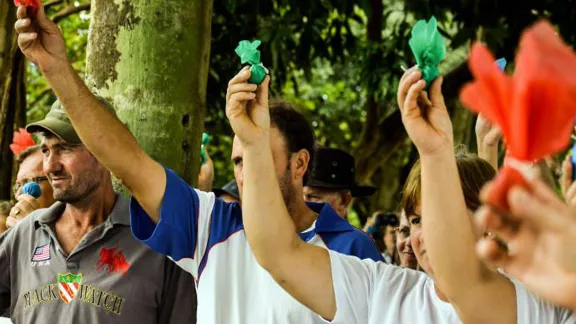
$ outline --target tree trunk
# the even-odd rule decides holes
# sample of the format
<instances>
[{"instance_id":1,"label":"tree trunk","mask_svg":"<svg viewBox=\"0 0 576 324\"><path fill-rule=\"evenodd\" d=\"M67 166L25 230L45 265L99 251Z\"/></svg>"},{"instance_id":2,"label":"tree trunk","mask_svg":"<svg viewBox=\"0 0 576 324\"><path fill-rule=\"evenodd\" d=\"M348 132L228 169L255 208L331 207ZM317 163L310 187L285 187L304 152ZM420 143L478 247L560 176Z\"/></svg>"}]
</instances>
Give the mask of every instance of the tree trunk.
<instances>
[{"instance_id":1,"label":"tree trunk","mask_svg":"<svg viewBox=\"0 0 576 324\"><path fill-rule=\"evenodd\" d=\"M11 196L12 168L13 168L13 155L9 148L12 141L15 121L16 117L16 103L13 97L15 80L18 76L13 73L15 63L14 58L16 51L14 25L16 14L15 7L11 1L0 1L0 93L1 97L0 104L0 200L9 200Z\"/></svg>"},{"instance_id":2,"label":"tree trunk","mask_svg":"<svg viewBox=\"0 0 576 324\"><path fill-rule=\"evenodd\" d=\"M120 1L104 0L93 0L91 12L92 17L87 52L87 84L98 94L113 102L120 119L127 124L145 151L156 160L180 174L188 182L194 185L199 168L201 137L203 129L210 50L212 6L212 0L124 0Z\"/></svg>"}]
</instances>

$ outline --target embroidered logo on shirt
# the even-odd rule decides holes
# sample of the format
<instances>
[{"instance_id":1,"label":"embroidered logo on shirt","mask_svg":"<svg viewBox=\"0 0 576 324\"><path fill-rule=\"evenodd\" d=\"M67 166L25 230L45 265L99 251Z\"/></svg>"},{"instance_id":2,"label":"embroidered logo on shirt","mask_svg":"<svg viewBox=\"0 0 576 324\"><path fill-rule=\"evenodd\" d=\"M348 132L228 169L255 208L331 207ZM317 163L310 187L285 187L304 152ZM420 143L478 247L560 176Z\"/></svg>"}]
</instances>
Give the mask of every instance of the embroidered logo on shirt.
<instances>
[{"instance_id":1,"label":"embroidered logo on shirt","mask_svg":"<svg viewBox=\"0 0 576 324\"><path fill-rule=\"evenodd\" d=\"M32 258L31 262L42 262L47 261L51 259L50 252L50 244L45 244L47 245L40 246L35 248Z\"/></svg>"},{"instance_id":2,"label":"embroidered logo on shirt","mask_svg":"<svg viewBox=\"0 0 576 324\"><path fill-rule=\"evenodd\" d=\"M97 263L97 271L101 271L106 265L107 271L109 273L117 272L121 273L125 276L130 266L130 265L127 261L122 251L115 247L113 248L102 248L100 252L100 259Z\"/></svg>"},{"instance_id":3,"label":"embroidered logo on shirt","mask_svg":"<svg viewBox=\"0 0 576 324\"><path fill-rule=\"evenodd\" d=\"M63 275L58 273L58 280L59 294L61 298L65 304L69 304L76 296L80 287L82 279L82 274L75 275L70 273Z\"/></svg>"},{"instance_id":4,"label":"embroidered logo on shirt","mask_svg":"<svg viewBox=\"0 0 576 324\"><path fill-rule=\"evenodd\" d=\"M122 310L125 300L119 296L90 285L82 284L83 274L69 274L58 274L58 280L57 284L49 284L43 285L37 288L23 293L22 296L24 300L24 308L27 309L30 307L45 303L55 302L61 300L67 305L73 303L75 299L84 304L91 305L105 309L107 314L111 314L119 316L122 314Z\"/></svg>"}]
</instances>

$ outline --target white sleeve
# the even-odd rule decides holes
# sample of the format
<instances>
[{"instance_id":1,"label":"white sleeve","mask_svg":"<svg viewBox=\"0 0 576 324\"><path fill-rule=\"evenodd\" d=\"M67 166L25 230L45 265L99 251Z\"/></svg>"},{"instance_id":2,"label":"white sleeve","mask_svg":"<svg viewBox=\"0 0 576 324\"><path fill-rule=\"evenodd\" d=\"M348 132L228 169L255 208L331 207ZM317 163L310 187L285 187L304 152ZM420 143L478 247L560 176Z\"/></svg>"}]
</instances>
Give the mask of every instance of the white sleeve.
<instances>
[{"instance_id":1,"label":"white sleeve","mask_svg":"<svg viewBox=\"0 0 576 324\"><path fill-rule=\"evenodd\" d=\"M510 278L515 285L517 301L517 324L576 324L576 315L569 310L552 304L537 296L528 291L521 283L514 279Z\"/></svg>"},{"instance_id":2,"label":"white sleeve","mask_svg":"<svg viewBox=\"0 0 576 324\"><path fill-rule=\"evenodd\" d=\"M359 258L341 254L337 252L329 250L331 266L332 277L337 309L335 317L332 322L325 322L335 324L364 324L368 323L371 297L373 289L373 277L376 265L376 262L369 259L361 260Z\"/></svg>"}]
</instances>

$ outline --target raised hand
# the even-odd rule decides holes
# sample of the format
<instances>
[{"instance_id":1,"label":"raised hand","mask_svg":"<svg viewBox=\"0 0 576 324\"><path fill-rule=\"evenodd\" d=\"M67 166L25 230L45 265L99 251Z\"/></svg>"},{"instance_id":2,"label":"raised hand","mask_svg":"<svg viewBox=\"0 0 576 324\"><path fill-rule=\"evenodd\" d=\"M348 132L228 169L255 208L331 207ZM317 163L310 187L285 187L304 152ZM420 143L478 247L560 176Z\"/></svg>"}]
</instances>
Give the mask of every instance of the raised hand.
<instances>
[{"instance_id":1,"label":"raised hand","mask_svg":"<svg viewBox=\"0 0 576 324\"><path fill-rule=\"evenodd\" d=\"M477 142L478 154L479 157L489 162L496 169L498 169L498 145L502 135L500 128L492 124L486 120L482 114L478 115L478 116L475 128Z\"/></svg>"},{"instance_id":2,"label":"raised hand","mask_svg":"<svg viewBox=\"0 0 576 324\"><path fill-rule=\"evenodd\" d=\"M571 308L576 310L576 210L559 199L553 190L540 180L531 181L529 191L516 186L508 193L508 197L511 213L506 215L495 212L487 206L483 206L478 210L475 218L478 226L495 235L505 243L506 249L491 238L485 238L478 242L477 249L478 254L490 265L501 268L507 273L513 276L525 284L527 288L553 303ZM491 186L487 185L481 195L484 201L489 195Z\"/></svg>"},{"instance_id":3,"label":"raised hand","mask_svg":"<svg viewBox=\"0 0 576 324\"><path fill-rule=\"evenodd\" d=\"M226 114L236 135L244 145L249 145L264 137L269 140L270 119L268 98L270 77L268 76L259 86L247 83L250 77L250 70L245 66L229 83L226 98Z\"/></svg>"},{"instance_id":4,"label":"raised hand","mask_svg":"<svg viewBox=\"0 0 576 324\"><path fill-rule=\"evenodd\" d=\"M43 6L39 8L34 18L28 15L28 9L24 6L19 6L17 13L18 19L15 24L15 29L18 34L18 45L25 56L45 73L66 66L68 62L65 43L60 28L46 16Z\"/></svg>"},{"instance_id":5,"label":"raised hand","mask_svg":"<svg viewBox=\"0 0 576 324\"><path fill-rule=\"evenodd\" d=\"M10 228L16 225L20 221L34 211L41 208L38 201L32 196L26 194L22 194L16 198L18 201L14 207L12 208L6 221L6 227Z\"/></svg>"},{"instance_id":6,"label":"raised hand","mask_svg":"<svg viewBox=\"0 0 576 324\"><path fill-rule=\"evenodd\" d=\"M442 81L441 77L435 80L430 88L430 98L424 90L426 84L424 80L421 80L422 76L421 72L415 66L405 72L400 81L397 97L398 102L402 115L403 123L411 140L416 146L421 156L432 155L444 149L448 149L453 151L453 137L452 124L444 100L441 90Z\"/></svg>"},{"instance_id":7,"label":"raised hand","mask_svg":"<svg viewBox=\"0 0 576 324\"><path fill-rule=\"evenodd\" d=\"M567 204L572 206L576 206L576 182L573 181L573 176L574 168L571 161L571 156L567 155L562 165L562 174L559 180L563 196Z\"/></svg>"}]
</instances>

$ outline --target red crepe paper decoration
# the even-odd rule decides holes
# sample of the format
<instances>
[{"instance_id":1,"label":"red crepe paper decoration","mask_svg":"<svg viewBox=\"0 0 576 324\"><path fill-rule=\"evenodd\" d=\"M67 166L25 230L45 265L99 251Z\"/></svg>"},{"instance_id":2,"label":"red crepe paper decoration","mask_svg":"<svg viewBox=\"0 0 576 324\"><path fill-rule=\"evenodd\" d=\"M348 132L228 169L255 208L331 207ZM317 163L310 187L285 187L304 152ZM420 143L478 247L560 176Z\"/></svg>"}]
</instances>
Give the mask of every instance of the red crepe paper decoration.
<instances>
[{"instance_id":1,"label":"red crepe paper decoration","mask_svg":"<svg viewBox=\"0 0 576 324\"><path fill-rule=\"evenodd\" d=\"M14 0L14 4L17 6L24 6L33 8L37 9L40 8L41 5L40 0Z\"/></svg>"},{"instance_id":2,"label":"red crepe paper decoration","mask_svg":"<svg viewBox=\"0 0 576 324\"><path fill-rule=\"evenodd\" d=\"M475 80L464 87L461 93L461 100L471 110L483 114L491 122L501 127L508 151L507 161L495 180L494 189L489 201L494 207L508 211L507 193L510 188L517 185L527 188L527 173L525 169L535 161L559 152L569 145L576 108L576 54L562 41L548 21L540 21L525 31L522 36L519 51L516 57L516 70L513 76L505 75L494 63L494 58L487 48L478 43L473 46L469 59L469 66Z\"/></svg>"},{"instance_id":3,"label":"red crepe paper decoration","mask_svg":"<svg viewBox=\"0 0 576 324\"><path fill-rule=\"evenodd\" d=\"M100 259L97 263L97 272L101 271L105 266L107 269L107 273L109 274L118 272L125 276L131 264L127 262L125 257L122 251L115 247L112 248L102 248L100 252Z\"/></svg>"},{"instance_id":4,"label":"red crepe paper decoration","mask_svg":"<svg viewBox=\"0 0 576 324\"><path fill-rule=\"evenodd\" d=\"M13 144L10 145L10 148L14 155L18 155L19 154L23 151L32 146L36 145L36 144L31 134L26 131L25 129L21 128L20 127L19 132L15 132L13 138Z\"/></svg>"}]
</instances>

